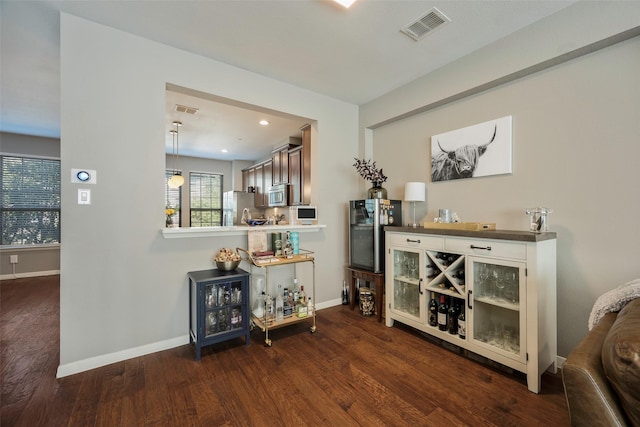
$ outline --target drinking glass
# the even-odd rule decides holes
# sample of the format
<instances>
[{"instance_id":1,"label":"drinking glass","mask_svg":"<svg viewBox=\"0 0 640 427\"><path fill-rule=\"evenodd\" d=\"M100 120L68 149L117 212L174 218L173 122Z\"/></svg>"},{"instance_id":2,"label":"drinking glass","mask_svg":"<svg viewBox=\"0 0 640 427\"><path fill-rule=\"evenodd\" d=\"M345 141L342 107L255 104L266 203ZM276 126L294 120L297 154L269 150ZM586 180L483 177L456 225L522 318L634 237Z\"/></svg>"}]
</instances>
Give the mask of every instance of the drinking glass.
<instances>
[{"instance_id":1,"label":"drinking glass","mask_svg":"<svg viewBox=\"0 0 640 427\"><path fill-rule=\"evenodd\" d=\"M411 257L409 261L409 267L411 274L411 278L417 278L416 271L417 273L418 263L416 257Z\"/></svg>"},{"instance_id":2,"label":"drinking glass","mask_svg":"<svg viewBox=\"0 0 640 427\"><path fill-rule=\"evenodd\" d=\"M496 268L494 271L495 285L498 290L497 300L501 302L507 302L503 297L503 290L506 284L506 272L500 268Z\"/></svg>"}]
</instances>

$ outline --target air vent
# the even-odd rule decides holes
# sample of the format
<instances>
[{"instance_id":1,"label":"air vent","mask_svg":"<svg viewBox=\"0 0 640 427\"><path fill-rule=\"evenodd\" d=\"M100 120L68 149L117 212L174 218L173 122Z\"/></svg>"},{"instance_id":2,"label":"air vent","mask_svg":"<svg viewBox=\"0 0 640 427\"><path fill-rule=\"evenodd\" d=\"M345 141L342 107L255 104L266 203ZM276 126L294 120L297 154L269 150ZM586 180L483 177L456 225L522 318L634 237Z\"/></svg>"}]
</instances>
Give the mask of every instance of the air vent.
<instances>
[{"instance_id":1,"label":"air vent","mask_svg":"<svg viewBox=\"0 0 640 427\"><path fill-rule=\"evenodd\" d=\"M199 109L197 108L192 107L188 107L183 105L176 104L175 111L190 114L195 114L197 113Z\"/></svg>"},{"instance_id":2,"label":"air vent","mask_svg":"<svg viewBox=\"0 0 640 427\"><path fill-rule=\"evenodd\" d=\"M435 30L452 21L440 11L434 7L419 18L401 29L402 32L414 40L417 41L429 34Z\"/></svg>"}]
</instances>

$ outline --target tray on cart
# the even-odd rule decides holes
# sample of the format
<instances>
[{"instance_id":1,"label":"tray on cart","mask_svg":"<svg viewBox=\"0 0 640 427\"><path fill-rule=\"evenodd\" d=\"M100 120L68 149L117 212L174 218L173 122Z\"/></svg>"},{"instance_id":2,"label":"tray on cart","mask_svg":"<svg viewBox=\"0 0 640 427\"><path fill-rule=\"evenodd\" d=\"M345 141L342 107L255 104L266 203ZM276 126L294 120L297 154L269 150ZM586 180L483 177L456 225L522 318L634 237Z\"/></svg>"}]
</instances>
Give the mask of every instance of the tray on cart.
<instances>
[{"instance_id":1,"label":"tray on cart","mask_svg":"<svg viewBox=\"0 0 640 427\"><path fill-rule=\"evenodd\" d=\"M300 253L289 257L279 256L272 256L256 257L249 253L248 250L238 247L237 251L240 255L242 259L251 263L256 266L261 267L268 265L275 265L295 263L306 261L312 261L314 258L314 252L302 249L299 249Z\"/></svg>"}]
</instances>

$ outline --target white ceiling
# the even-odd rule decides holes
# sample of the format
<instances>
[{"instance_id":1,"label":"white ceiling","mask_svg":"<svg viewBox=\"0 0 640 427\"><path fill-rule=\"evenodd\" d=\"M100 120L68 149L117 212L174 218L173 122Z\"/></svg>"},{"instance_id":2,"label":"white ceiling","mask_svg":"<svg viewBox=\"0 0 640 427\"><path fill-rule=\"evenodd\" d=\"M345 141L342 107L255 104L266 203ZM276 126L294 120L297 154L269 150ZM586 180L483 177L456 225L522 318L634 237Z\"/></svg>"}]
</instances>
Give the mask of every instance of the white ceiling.
<instances>
[{"instance_id":1,"label":"white ceiling","mask_svg":"<svg viewBox=\"0 0 640 427\"><path fill-rule=\"evenodd\" d=\"M577 0L505 0L483 1L447 0L443 1L359 0L348 10L329 0L229 0L103 1L16 1L0 0L2 67L0 86L1 100L0 131L59 137L59 10L74 15L226 63L357 105L361 105L483 47L572 4ZM237 149L255 142L271 147L297 131L303 118L282 121L275 118L267 138L252 130L254 122L259 114L234 107L230 111L249 115L232 119L224 113L209 108L221 108L220 103L188 97L177 93L167 97L167 119L173 121L171 110L177 103L189 106L200 101L199 114L184 121L180 136L180 152L206 157L226 158L219 154L221 148ZM416 42L400 32L401 28L421 16L435 6L452 21ZM171 152L171 137L167 134L167 149ZM208 121L223 114L226 120ZM230 126L239 119L238 127Z\"/></svg>"}]
</instances>

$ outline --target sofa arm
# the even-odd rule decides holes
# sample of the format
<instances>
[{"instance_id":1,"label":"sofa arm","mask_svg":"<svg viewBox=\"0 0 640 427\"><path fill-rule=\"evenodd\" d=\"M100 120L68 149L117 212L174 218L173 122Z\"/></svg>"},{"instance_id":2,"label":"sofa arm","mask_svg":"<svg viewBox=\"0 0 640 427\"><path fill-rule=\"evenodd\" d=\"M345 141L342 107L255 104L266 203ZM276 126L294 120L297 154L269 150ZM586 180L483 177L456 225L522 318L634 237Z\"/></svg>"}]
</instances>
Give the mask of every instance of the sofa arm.
<instances>
[{"instance_id":1,"label":"sofa arm","mask_svg":"<svg viewBox=\"0 0 640 427\"><path fill-rule=\"evenodd\" d=\"M573 426L627 426L627 420L616 394L610 386L603 369L601 356L603 343L611 327L616 319L616 313L608 313L599 322L568 356L562 368L562 376L571 424Z\"/></svg>"}]
</instances>

